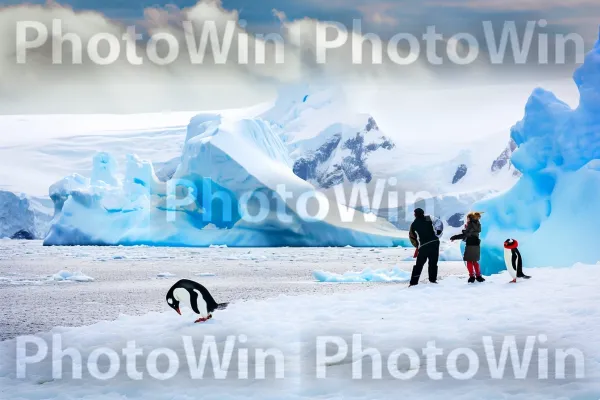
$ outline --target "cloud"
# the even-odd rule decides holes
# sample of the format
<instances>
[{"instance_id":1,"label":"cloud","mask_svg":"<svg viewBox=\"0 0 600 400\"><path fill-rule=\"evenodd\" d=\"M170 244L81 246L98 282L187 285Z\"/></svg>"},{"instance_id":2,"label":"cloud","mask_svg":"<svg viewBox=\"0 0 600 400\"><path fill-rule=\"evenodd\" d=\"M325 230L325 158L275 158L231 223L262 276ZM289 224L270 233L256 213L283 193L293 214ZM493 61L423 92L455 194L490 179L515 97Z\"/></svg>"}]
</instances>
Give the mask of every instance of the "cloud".
<instances>
[{"instance_id":1,"label":"cloud","mask_svg":"<svg viewBox=\"0 0 600 400\"><path fill-rule=\"evenodd\" d=\"M191 64L188 53L182 49L179 59L165 66L157 65L149 60L145 42L139 40L130 48L142 58L142 65L134 65L129 61L125 41L119 43L119 58L109 65L95 65L89 58L85 45L96 34L110 35L119 39L127 35L127 27L96 12L78 12L60 5L38 6L21 5L0 10L0 32L3 42L0 48L0 108L6 113L35 112L141 112L148 111L210 109L248 105L268 99L275 91L273 81L284 81L295 78L293 54L286 55L290 62L278 69L268 56L266 65L244 65L237 62L240 56L245 56L263 43L268 53L273 51L273 44L260 41L249 35L248 46L239 46L238 37L246 32L237 25L234 29L230 55L225 65L217 65L212 58L214 54L210 48L203 64ZM186 44L182 21L188 21L200 31L206 21L214 23L221 34L227 25L238 21L238 12L224 10L217 1L204 1L189 9L166 8L162 9L152 8L145 11L144 19L137 24L137 32L143 31L146 35L171 34L182 47ZM52 21L60 21L63 35L70 33L79 36L82 42L82 63L75 65L71 62L74 52L71 43L66 42L60 47L53 40L52 31L43 47L27 50L26 63L17 64L17 56L26 43L17 40L17 24L24 21L40 22L51 31ZM58 46L62 49L62 64L58 65L53 61L53 52Z\"/></svg>"},{"instance_id":2,"label":"cloud","mask_svg":"<svg viewBox=\"0 0 600 400\"><path fill-rule=\"evenodd\" d=\"M240 11L225 9L220 1L204 0L189 8L167 7L146 9L139 21L135 21L136 33L145 35L142 40L132 41L132 33L126 23L112 19L99 12L77 11L62 5L17 5L0 9L0 111L6 114L35 113L118 113L207 110L248 106L271 99L280 85L300 81L343 85L362 84L374 89L411 86L438 87L475 81L498 81L498 71L480 61L468 66L455 68L451 65L440 67L427 64L422 43L420 57L410 66L398 65L389 58L387 41L381 41L382 62L373 64L370 56L375 45L350 32L344 46L327 52L327 64L317 63L317 37L327 37L329 41L337 30L336 26L315 18L291 18L288 10L268 11L268 16L277 24L269 36L251 33L248 26L240 23ZM370 8L364 7L364 1L353 0L348 4L364 15L369 25L364 31L376 25L405 30L401 18L415 12L412 8L401 9L392 1L371 3ZM191 62L200 40L201 31L212 24L221 40L227 33L231 35L231 45L223 63L216 62L223 49L208 47L202 63ZM86 46L100 33L114 37L118 42L118 57L108 65L96 65ZM35 29L29 28L27 37L17 40L17 24L24 21L40 22L48 31L48 39L41 47L25 50L26 42L35 39ZM165 65L159 65L151 60L168 57L173 47L167 46L166 37L174 38L179 50L178 57ZM66 35L81 37L81 64L73 63L79 54L69 39L61 40ZM415 48L409 50L404 42L397 47L404 58L414 54ZM97 47L102 59L108 55L108 43L104 39ZM364 62L358 66L352 62L358 48L362 49ZM338 0L324 3L325 9L332 10L341 5ZM62 33L52 31L53 21L60 21ZM26 62L20 65L16 59L26 51ZM56 64L57 48L62 52L62 64ZM265 63L255 62L264 53ZM157 41L148 41L148 37L163 38ZM442 41L440 47L445 48L447 43ZM284 63L277 63L280 56Z\"/></svg>"},{"instance_id":3,"label":"cloud","mask_svg":"<svg viewBox=\"0 0 600 400\"><path fill-rule=\"evenodd\" d=\"M398 8L398 4L393 2L371 2L373 3L358 6L359 11L360 10L367 22L379 25L398 26L400 21L398 17L394 15L394 11Z\"/></svg>"},{"instance_id":4,"label":"cloud","mask_svg":"<svg viewBox=\"0 0 600 400\"><path fill-rule=\"evenodd\" d=\"M278 85L298 81L321 81L335 77L342 81L392 74L391 66L352 65L349 46L330 54L326 65L320 65L315 58L317 33L328 29L327 24L309 18L282 22L280 35L275 33L270 37L250 34L240 24L237 10L225 10L219 1L205 0L188 9L172 7L146 9L142 20L136 23L136 34L144 33L148 37L173 37L179 48L179 57L165 65L158 65L151 60L170 55L166 41L156 42L154 59L147 44L153 41L134 40L128 27L97 12L78 12L68 7L55 4L41 6L21 5L0 9L0 18L0 109L7 114L29 113L136 112L230 108L255 104L272 97ZM191 63L190 48L195 53L202 33L208 24L214 25L221 40L229 32L232 38L231 45L223 64L215 61L221 50L208 46L202 63ZM98 65L91 61L111 55L106 39L97 45L97 54L91 54L87 49L91 41L98 33L114 38L118 57L108 65ZM40 32L30 27L25 38L18 38L17 29L25 21L40 24L48 33L48 39L38 48L26 48L28 41L34 40ZM186 26L194 29L193 42L186 33ZM265 63L256 63L257 57L264 52ZM53 24L60 23L60 32L53 31ZM26 54L24 63L18 63L19 55ZM278 36L286 42L284 47L278 40ZM277 63L278 56L285 62ZM72 40L73 35L82 40Z\"/></svg>"}]
</instances>

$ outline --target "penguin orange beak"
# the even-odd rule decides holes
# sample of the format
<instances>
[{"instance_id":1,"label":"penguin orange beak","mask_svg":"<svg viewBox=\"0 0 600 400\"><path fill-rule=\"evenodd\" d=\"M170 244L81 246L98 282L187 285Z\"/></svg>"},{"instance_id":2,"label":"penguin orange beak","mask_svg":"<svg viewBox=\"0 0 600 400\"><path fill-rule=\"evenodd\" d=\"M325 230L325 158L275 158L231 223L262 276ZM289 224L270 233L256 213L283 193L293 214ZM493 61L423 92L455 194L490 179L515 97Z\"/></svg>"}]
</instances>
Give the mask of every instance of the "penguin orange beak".
<instances>
[{"instance_id":1,"label":"penguin orange beak","mask_svg":"<svg viewBox=\"0 0 600 400\"><path fill-rule=\"evenodd\" d=\"M181 312L179 308L176 309L176 310L179 315L181 315Z\"/></svg>"}]
</instances>

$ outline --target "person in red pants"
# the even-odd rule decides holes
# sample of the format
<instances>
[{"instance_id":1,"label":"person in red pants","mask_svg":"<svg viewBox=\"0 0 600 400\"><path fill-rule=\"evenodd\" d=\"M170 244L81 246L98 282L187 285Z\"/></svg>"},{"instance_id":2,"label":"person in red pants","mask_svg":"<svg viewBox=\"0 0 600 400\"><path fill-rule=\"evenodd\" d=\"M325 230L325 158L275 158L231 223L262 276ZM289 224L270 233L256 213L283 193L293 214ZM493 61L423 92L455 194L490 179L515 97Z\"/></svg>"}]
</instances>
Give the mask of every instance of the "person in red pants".
<instances>
[{"instance_id":1,"label":"person in red pants","mask_svg":"<svg viewBox=\"0 0 600 400\"><path fill-rule=\"evenodd\" d=\"M481 274L479 262L480 260L480 242L479 235L481 231L481 213L477 212L472 212L467 215L467 222L464 229L461 234L452 236L450 241L459 240L464 240L466 243L463 259L466 263L469 274L469 278L468 282L472 283L476 281L481 282L485 281Z\"/></svg>"}]
</instances>

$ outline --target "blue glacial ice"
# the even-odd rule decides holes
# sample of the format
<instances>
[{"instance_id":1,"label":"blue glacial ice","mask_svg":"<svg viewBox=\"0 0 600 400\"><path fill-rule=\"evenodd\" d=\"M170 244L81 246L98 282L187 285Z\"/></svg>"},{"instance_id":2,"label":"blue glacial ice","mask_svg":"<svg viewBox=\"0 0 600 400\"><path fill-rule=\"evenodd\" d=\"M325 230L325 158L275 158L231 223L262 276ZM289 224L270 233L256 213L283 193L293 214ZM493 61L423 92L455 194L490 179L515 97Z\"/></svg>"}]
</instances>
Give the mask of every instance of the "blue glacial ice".
<instances>
[{"instance_id":1,"label":"blue glacial ice","mask_svg":"<svg viewBox=\"0 0 600 400\"><path fill-rule=\"evenodd\" d=\"M79 271L75 272L65 271L67 270L62 270L57 273L51 276L50 280L62 282L93 282L94 278L88 276Z\"/></svg>"},{"instance_id":2,"label":"blue glacial ice","mask_svg":"<svg viewBox=\"0 0 600 400\"><path fill-rule=\"evenodd\" d=\"M378 282L407 282L410 280L411 274L397 267L390 269L375 269L367 268L362 271L358 272L349 271L343 274L339 274L335 273L317 270L313 272L313 276L318 282L335 283L355 283Z\"/></svg>"},{"instance_id":3,"label":"blue glacial ice","mask_svg":"<svg viewBox=\"0 0 600 400\"><path fill-rule=\"evenodd\" d=\"M500 272L504 267L502 242L510 237L519 241L525 267L556 266L570 266L577 262L595 264L600 258L600 249L597 232L600 225L600 41L586 57L585 62L573 75L580 94L580 105L574 110L546 90L536 88L525 107L525 117L512 128L511 136L519 147L512 156L513 165L524 174L513 188L504 194L475 204L473 208L479 211L484 211L482 239L482 269L487 274Z\"/></svg>"},{"instance_id":4,"label":"blue glacial ice","mask_svg":"<svg viewBox=\"0 0 600 400\"><path fill-rule=\"evenodd\" d=\"M94 157L91 178L73 174L51 186L50 195L55 205L55 215L44 245L124 245L199 246L222 245L244 247L279 246L388 246L409 245L405 232L399 231L386 221L379 219L367 222L362 213L355 211L352 222L344 222L338 210L344 206L329 203L329 212L316 201L317 193L312 185L294 175L288 149L264 119L229 119L213 114L201 114L191 120L179 165L170 181L164 182L158 179L151 162L129 155L122 175L117 162L109 153L99 153Z\"/></svg>"}]
</instances>

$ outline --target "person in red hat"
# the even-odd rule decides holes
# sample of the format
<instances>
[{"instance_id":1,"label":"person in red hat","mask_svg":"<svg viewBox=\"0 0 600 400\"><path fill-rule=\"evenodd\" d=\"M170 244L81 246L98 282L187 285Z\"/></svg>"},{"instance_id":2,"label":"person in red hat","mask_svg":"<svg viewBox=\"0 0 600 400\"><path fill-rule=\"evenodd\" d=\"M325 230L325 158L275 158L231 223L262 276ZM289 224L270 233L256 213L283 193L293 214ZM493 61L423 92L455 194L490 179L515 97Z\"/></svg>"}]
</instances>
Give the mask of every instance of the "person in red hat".
<instances>
[{"instance_id":1,"label":"person in red hat","mask_svg":"<svg viewBox=\"0 0 600 400\"><path fill-rule=\"evenodd\" d=\"M509 273L513 279L511 283L516 283L518 278L526 279L530 279L531 277L523 273L523 263L521 254L518 248L519 244L517 240L513 239L507 239L504 243L504 255L506 267Z\"/></svg>"}]
</instances>

